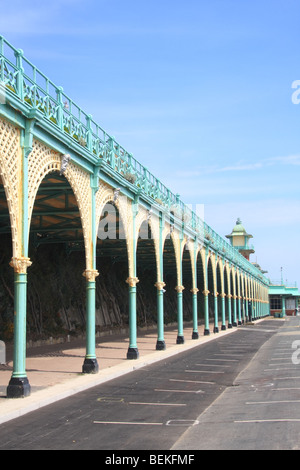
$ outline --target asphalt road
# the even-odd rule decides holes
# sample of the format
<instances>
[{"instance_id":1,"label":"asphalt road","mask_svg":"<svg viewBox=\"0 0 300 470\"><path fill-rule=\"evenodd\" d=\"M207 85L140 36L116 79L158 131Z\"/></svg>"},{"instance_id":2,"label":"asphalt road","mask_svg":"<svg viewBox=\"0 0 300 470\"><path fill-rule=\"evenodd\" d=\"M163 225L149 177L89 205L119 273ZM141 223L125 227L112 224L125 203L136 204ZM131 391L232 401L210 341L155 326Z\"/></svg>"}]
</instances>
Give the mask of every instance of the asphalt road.
<instances>
[{"instance_id":1,"label":"asphalt road","mask_svg":"<svg viewBox=\"0 0 300 470\"><path fill-rule=\"evenodd\" d=\"M15 450L108 450L112 451L133 450L178 450L218 448L241 448L249 446L257 447L265 437L265 432L275 432L276 447L282 445L286 431L291 436L300 430L300 389L292 390L297 382L300 388L300 366L292 363L291 358L293 352L296 360L296 350L291 349L291 342L300 337L299 317L287 321L269 319L257 324L240 327L235 332L163 361L136 371L11 421L0 426L0 450ZM299 421L265 423L266 430L257 423L247 422L251 419L279 415L299 417ZM299 400L292 402L288 413L285 406L278 402L277 415L268 411L270 407L259 402L274 400L274 395L281 402L288 395L289 400L297 396ZM284 355L286 359L285 371L277 370L276 354ZM276 375L295 376L299 377L285 381ZM272 388L291 387L290 391L272 391ZM245 405L245 400L259 404ZM277 425L280 429L278 433L274 430ZM266 442L271 444L271 438Z\"/></svg>"}]
</instances>

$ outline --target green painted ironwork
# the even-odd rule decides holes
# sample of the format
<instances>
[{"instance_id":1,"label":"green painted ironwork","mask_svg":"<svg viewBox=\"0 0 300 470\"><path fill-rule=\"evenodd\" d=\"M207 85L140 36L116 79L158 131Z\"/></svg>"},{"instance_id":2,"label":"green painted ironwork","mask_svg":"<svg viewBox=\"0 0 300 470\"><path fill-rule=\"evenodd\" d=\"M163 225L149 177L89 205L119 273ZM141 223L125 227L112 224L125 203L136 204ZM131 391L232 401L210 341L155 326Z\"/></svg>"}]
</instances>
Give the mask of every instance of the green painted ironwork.
<instances>
[{"instance_id":1,"label":"green painted ironwork","mask_svg":"<svg viewBox=\"0 0 300 470\"><path fill-rule=\"evenodd\" d=\"M156 177L100 126L64 92L62 87L57 86L33 64L25 58L22 50L14 48L4 37L0 35L0 85L5 88L6 99L12 106L19 109L27 116L37 117L41 126L66 142L71 143L82 157L94 165L98 165L101 170L124 183L134 193L138 193L150 203L158 206L163 213L172 214L175 223L190 233L198 240L228 261L237 265L247 273L260 280L263 284L268 285L268 281L257 268L248 261L233 247L219 235L173 193Z\"/></svg>"}]
</instances>

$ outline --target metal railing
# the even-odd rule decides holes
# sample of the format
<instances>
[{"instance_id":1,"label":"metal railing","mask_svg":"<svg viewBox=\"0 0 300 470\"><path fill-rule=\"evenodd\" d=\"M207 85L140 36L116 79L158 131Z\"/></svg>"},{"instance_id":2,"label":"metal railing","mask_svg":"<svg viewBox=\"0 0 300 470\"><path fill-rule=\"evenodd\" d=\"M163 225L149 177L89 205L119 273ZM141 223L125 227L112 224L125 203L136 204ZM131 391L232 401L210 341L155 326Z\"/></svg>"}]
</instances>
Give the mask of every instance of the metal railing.
<instances>
[{"instance_id":1,"label":"metal railing","mask_svg":"<svg viewBox=\"0 0 300 470\"><path fill-rule=\"evenodd\" d=\"M62 87L57 86L35 66L25 58L22 50L14 48L4 37L0 35L0 79L7 95L16 97L29 109L37 110L41 116L41 121L45 120L78 145L78 150L83 149L95 158L99 158L104 166L111 169L126 180L127 184L135 186L162 208L181 220L185 227L195 232L201 241L232 262L238 265L247 272L260 279L267 284L268 280L263 276L261 272L241 255L238 250L233 247L219 235L173 193L156 177L93 120L92 116L86 113L64 92Z\"/></svg>"}]
</instances>

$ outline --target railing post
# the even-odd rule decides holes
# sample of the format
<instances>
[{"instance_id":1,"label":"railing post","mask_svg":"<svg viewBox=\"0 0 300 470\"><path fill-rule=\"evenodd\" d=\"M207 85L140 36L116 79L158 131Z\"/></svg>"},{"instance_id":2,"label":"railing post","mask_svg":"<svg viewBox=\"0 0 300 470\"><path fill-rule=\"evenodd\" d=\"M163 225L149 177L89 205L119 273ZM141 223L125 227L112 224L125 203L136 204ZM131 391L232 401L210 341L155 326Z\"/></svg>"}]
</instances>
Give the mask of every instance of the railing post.
<instances>
[{"instance_id":1,"label":"railing post","mask_svg":"<svg viewBox=\"0 0 300 470\"><path fill-rule=\"evenodd\" d=\"M16 62L16 66L18 70L16 81L17 94L19 98L23 101L24 97L24 89L23 84L24 80L23 76L24 74L24 70L22 64L22 58L24 54L22 49L19 49L15 51Z\"/></svg>"},{"instance_id":2,"label":"railing post","mask_svg":"<svg viewBox=\"0 0 300 470\"><path fill-rule=\"evenodd\" d=\"M91 126L92 114L91 116L90 114L86 116L87 128L88 128L87 135L87 146L88 150L92 152L93 151L92 146L92 130Z\"/></svg>"},{"instance_id":3,"label":"railing post","mask_svg":"<svg viewBox=\"0 0 300 470\"><path fill-rule=\"evenodd\" d=\"M57 100L58 104L57 113L56 119L57 117L57 124L59 128L63 131L64 130L63 119L63 107L64 107L62 99L63 88L62 87L58 87L56 92L57 94Z\"/></svg>"}]
</instances>

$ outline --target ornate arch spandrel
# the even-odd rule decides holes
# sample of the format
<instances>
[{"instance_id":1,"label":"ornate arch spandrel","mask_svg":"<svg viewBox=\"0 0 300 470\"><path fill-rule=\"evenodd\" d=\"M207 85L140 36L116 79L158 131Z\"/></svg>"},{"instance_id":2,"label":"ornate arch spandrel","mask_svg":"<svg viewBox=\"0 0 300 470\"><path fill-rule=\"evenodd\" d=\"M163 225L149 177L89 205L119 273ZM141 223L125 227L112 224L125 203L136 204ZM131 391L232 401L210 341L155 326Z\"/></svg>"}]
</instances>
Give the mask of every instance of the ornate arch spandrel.
<instances>
[{"instance_id":1,"label":"ornate arch spandrel","mask_svg":"<svg viewBox=\"0 0 300 470\"><path fill-rule=\"evenodd\" d=\"M87 271L93 269L92 236L92 191L90 181L90 174L71 161L64 172L64 174L72 189L77 202L81 219L85 247L86 267ZM29 229L34 204L39 187L44 178L50 173L61 171L61 155L40 142L34 139L32 150L28 157L28 225Z\"/></svg>"},{"instance_id":2,"label":"ornate arch spandrel","mask_svg":"<svg viewBox=\"0 0 300 470\"><path fill-rule=\"evenodd\" d=\"M98 190L96 194L96 228L98 231L98 228L102 212L104 208L107 203L113 203L118 210L123 226L125 234L127 250L128 261L129 275L130 279L134 277L134 257L133 234L133 221L132 204L130 200L125 196L120 194L116 199L114 193L114 188L113 188L104 182L100 180L99 183Z\"/></svg>"},{"instance_id":3,"label":"ornate arch spandrel","mask_svg":"<svg viewBox=\"0 0 300 470\"><path fill-rule=\"evenodd\" d=\"M20 130L4 119L0 119L0 174L4 188L7 201L11 227L12 243L13 258L21 258L22 255L21 250L21 230L20 207L21 203L20 198L21 173L22 151L20 143Z\"/></svg>"},{"instance_id":4,"label":"ornate arch spandrel","mask_svg":"<svg viewBox=\"0 0 300 470\"><path fill-rule=\"evenodd\" d=\"M138 238L140 229L142 225L145 221L148 221L150 227L151 233L151 237L153 241L155 250L155 254L157 274L157 282L163 282L162 277L160 263L160 256L159 223L159 217L152 213L149 219L149 214L147 210L143 207L139 205L139 209L136 217L135 230L135 248L137 251Z\"/></svg>"}]
</instances>

